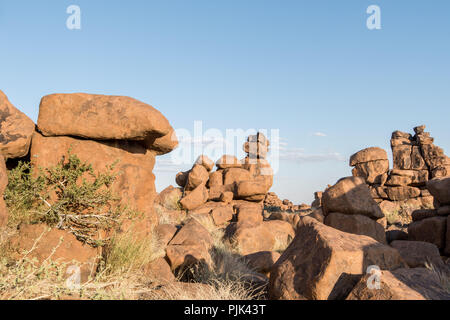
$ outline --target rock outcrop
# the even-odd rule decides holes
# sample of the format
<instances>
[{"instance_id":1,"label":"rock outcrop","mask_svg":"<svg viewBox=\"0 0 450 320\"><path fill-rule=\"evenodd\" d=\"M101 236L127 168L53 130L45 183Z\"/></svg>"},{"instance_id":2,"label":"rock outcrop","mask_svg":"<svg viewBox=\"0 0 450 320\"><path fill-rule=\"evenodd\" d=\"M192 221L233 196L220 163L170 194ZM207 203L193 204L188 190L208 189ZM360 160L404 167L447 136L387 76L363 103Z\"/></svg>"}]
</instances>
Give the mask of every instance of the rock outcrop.
<instances>
[{"instance_id":1,"label":"rock outcrop","mask_svg":"<svg viewBox=\"0 0 450 320\"><path fill-rule=\"evenodd\" d=\"M368 267L372 265L377 265L383 270L392 270L407 266L398 251L390 247L380 243L370 237L345 233L324 225L312 218L305 217L298 229L296 237L291 244L278 260L271 272L269 287L269 295L271 299L286 299L290 300L305 299L321 300L340 299L345 299L365 273Z\"/></svg>"},{"instance_id":2,"label":"rock outcrop","mask_svg":"<svg viewBox=\"0 0 450 320\"><path fill-rule=\"evenodd\" d=\"M156 193L154 182L155 178L152 172L156 156L162 153L162 149L169 151L178 144L175 136L171 136L164 146L160 140L155 150L148 142L155 138L162 138L174 132L169 123L160 112L148 105L128 97L108 96L84 94L55 94L43 98L41 102L38 123L38 131L33 134L32 145L30 153L33 165L37 167L46 168L56 165L63 157L67 157L68 151L78 156L81 160L92 164L94 171L101 172L109 165L116 163L115 170L119 175L113 187L116 194L121 198L122 204L143 214L144 218L137 228L144 233L148 233L152 226L157 225L157 218L153 210Z\"/></svg>"},{"instance_id":3,"label":"rock outcrop","mask_svg":"<svg viewBox=\"0 0 450 320\"><path fill-rule=\"evenodd\" d=\"M5 159L12 159L21 158L27 156L29 151L32 135L35 130L35 123L20 111L13 106L4 93L0 89L0 154L2 154Z\"/></svg>"}]
</instances>

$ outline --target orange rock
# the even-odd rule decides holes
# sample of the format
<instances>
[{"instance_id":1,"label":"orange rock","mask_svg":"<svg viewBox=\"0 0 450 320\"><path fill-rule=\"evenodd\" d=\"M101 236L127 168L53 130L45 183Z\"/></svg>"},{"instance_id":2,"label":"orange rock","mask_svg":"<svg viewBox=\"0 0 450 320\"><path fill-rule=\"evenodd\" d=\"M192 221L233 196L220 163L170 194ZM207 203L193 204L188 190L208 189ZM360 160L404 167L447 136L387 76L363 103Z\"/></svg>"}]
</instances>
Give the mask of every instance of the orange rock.
<instances>
[{"instance_id":1,"label":"orange rock","mask_svg":"<svg viewBox=\"0 0 450 320\"><path fill-rule=\"evenodd\" d=\"M195 164L192 169L189 173L187 179L187 181L185 187L185 191L189 191L193 190L199 186L202 185L206 185L207 182L209 178L209 174L207 170L203 165Z\"/></svg>"},{"instance_id":2,"label":"orange rock","mask_svg":"<svg viewBox=\"0 0 450 320\"><path fill-rule=\"evenodd\" d=\"M223 174L224 178L224 185L226 185L236 183L243 181L251 180L251 176L249 171L244 169L238 168L230 168L225 170Z\"/></svg>"},{"instance_id":3,"label":"orange rock","mask_svg":"<svg viewBox=\"0 0 450 320\"><path fill-rule=\"evenodd\" d=\"M446 238L447 222L447 217L435 217L429 218L411 223L408 227L408 239L412 241L422 241L431 243L436 245L440 249L444 249L445 245Z\"/></svg>"},{"instance_id":4,"label":"orange rock","mask_svg":"<svg viewBox=\"0 0 450 320\"><path fill-rule=\"evenodd\" d=\"M425 242L417 241L406 241L398 240L394 241L390 244L393 248L397 249L402 257L410 268L417 268L421 267L425 268L427 264L432 263L436 267L440 267L443 263L440 254L439 249L433 244Z\"/></svg>"},{"instance_id":5,"label":"orange rock","mask_svg":"<svg viewBox=\"0 0 450 320\"><path fill-rule=\"evenodd\" d=\"M67 231L55 229L53 229L43 224L37 225L21 225L18 234L10 240L10 247L15 250L17 258L24 258L24 252L28 252L27 257L36 259L40 264L47 260L67 264L68 269L75 262L79 264L80 270L81 281L86 282L90 276L94 276L101 254L100 248L93 248L77 240L75 236Z\"/></svg>"},{"instance_id":6,"label":"orange rock","mask_svg":"<svg viewBox=\"0 0 450 320\"><path fill-rule=\"evenodd\" d=\"M233 211L233 207L230 205L226 206L220 207L214 209L211 211L211 215L216 226L223 226L225 225L233 219L234 212Z\"/></svg>"},{"instance_id":7,"label":"orange rock","mask_svg":"<svg viewBox=\"0 0 450 320\"><path fill-rule=\"evenodd\" d=\"M392 271L383 271L379 272L380 286L379 290L375 288L371 289L367 285L373 275L367 275L362 278L347 297L347 300L450 300L450 294L443 289L439 278L436 273L424 268L416 268L414 269L399 269Z\"/></svg>"},{"instance_id":8,"label":"orange rock","mask_svg":"<svg viewBox=\"0 0 450 320\"><path fill-rule=\"evenodd\" d=\"M92 164L94 171L99 172L105 172L106 166L118 162L115 168L115 172L120 174L112 186L112 191L120 197L122 204L127 205L136 210L144 214L144 220L139 223L139 229L146 233L150 231L152 225L157 225L157 218L153 208L156 192L154 183L155 177L152 172L155 161L154 155L151 151L147 150L137 142L118 141L96 142L98 141L76 139L69 137L45 137L35 131L31 149L31 157L33 165L38 168L46 168L54 166L61 161L62 157L67 155L69 149L71 149L71 153L77 155L81 161Z\"/></svg>"},{"instance_id":9,"label":"orange rock","mask_svg":"<svg viewBox=\"0 0 450 320\"><path fill-rule=\"evenodd\" d=\"M180 203L184 209L188 210L192 210L197 208L201 206L205 203L207 202L209 195L208 191L204 185L199 185L199 186L189 193L185 195L185 197L180 200Z\"/></svg>"},{"instance_id":10,"label":"orange rock","mask_svg":"<svg viewBox=\"0 0 450 320\"><path fill-rule=\"evenodd\" d=\"M12 105L5 94L0 89L0 153L7 159L11 159L24 157L28 154L31 142L32 135L35 130L35 123Z\"/></svg>"},{"instance_id":11,"label":"orange rock","mask_svg":"<svg viewBox=\"0 0 450 320\"><path fill-rule=\"evenodd\" d=\"M273 251L261 251L263 252L258 252L244 256L244 261L246 261L249 267L255 271L264 274L269 274L272 268L281 255L277 252Z\"/></svg>"},{"instance_id":12,"label":"orange rock","mask_svg":"<svg viewBox=\"0 0 450 320\"><path fill-rule=\"evenodd\" d=\"M146 276L151 280L162 284L167 283L173 282L176 280L174 275L167 261L163 258L158 258L145 266L144 265L143 271Z\"/></svg>"},{"instance_id":13,"label":"orange rock","mask_svg":"<svg viewBox=\"0 0 450 320\"><path fill-rule=\"evenodd\" d=\"M324 224L344 232L352 233L352 234L369 236L370 237L381 243L386 244L386 240L385 229L382 225L375 221L365 216L359 215L348 215L332 212L334 213L330 213L325 217Z\"/></svg>"},{"instance_id":14,"label":"orange rock","mask_svg":"<svg viewBox=\"0 0 450 320\"><path fill-rule=\"evenodd\" d=\"M233 168L240 168L242 165L240 161L234 156L230 155L224 155L216 162L216 166L220 169Z\"/></svg>"},{"instance_id":15,"label":"orange rock","mask_svg":"<svg viewBox=\"0 0 450 320\"><path fill-rule=\"evenodd\" d=\"M359 279L363 276L368 266L377 265L383 270L389 270L407 266L396 250L369 237L346 233L326 226L310 217L304 217L298 228L296 236L291 244L276 263L271 273L269 287L269 298L290 300L307 299L319 300L342 299L346 297Z\"/></svg>"},{"instance_id":16,"label":"orange rock","mask_svg":"<svg viewBox=\"0 0 450 320\"><path fill-rule=\"evenodd\" d=\"M209 184L208 182L209 187L221 186L224 184L223 181L223 170L217 170L217 171L210 173L209 180Z\"/></svg>"},{"instance_id":17,"label":"orange rock","mask_svg":"<svg viewBox=\"0 0 450 320\"><path fill-rule=\"evenodd\" d=\"M204 166L207 171L210 172L213 168L215 163L208 157L204 155L202 155L198 157L195 163L196 164Z\"/></svg>"},{"instance_id":18,"label":"orange rock","mask_svg":"<svg viewBox=\"0 0 450 320\"><path fill-rule=\"evenodd\" d=\"M163 137L172 132L172 128L167 120L160 112L149 105L129 97L99 95L80 93L73 94L54 94L43 97L40 104L38 123L39 130L46 136L71 136L87 138L98 140L144 140L150 137Z\"/></svg>"},{"instance_id":19,"label":"orange rock","mask_svg":"<svg viewBox=\"0 0 450 320\"><path fill-rule=\"evenodd\" d=\"M324 192L322 197L323 211L325 215L332 212L339 212L345 214L360 214L375 219L382 218L384 215L376 202L372 198L369 187L361 177L350 177L348 178L344 178L340 180L333 186L329 188Z\"/></svg>"}]
</instances>

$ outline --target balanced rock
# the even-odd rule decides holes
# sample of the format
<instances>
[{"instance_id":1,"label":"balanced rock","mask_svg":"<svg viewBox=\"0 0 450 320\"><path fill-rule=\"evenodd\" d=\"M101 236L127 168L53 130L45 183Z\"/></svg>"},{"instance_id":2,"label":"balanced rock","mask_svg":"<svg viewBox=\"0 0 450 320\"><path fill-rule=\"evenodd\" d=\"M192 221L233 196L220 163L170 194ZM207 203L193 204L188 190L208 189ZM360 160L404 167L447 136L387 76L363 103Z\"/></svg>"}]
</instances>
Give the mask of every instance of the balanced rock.
<instances>
[{"instance_id":1,"label":"balanced rock","mask_svg":"<svg viewBox=\"0 0 450 320\"><path fill-rule=\"evenodd\" d=\"M0 89L0 154L6 159L12 159L25 157L29 152L32 136L35 129L35 125L33 121L13 106L4 93Z\"/></svg>"},{"instance_id":2,"label":"balanced rock","mask_svg":"<svg viewBox=\"0 0 450 320\"><path fill-rule=\"evenodd\" d=\"M296 236L291 244L279 259L273 268L270 276L269 291L269 299L297 300L301 299L320 300L343 299L347 296L366 271L367 267L371 265L377 265L383 270L391 270L407 266L396 250L369 237L346 233L326 226L309 217L305 217L299 226Z\"/></svg>"},{"instance_id":3,"label":"balanced rock","mask_svg":"<svg viewBox=\"0 0 450 320\"><path fill-rule=\"evenodd\" d=\"M199 164L195 164L192 169L188 174L186 183L184 187L185 191L191 191L201 185L206 185L209 179L209 174L207 170L204 166Z\"/></svg>"},{"instance_id":4,"label":"balanced rock","mask_svg":"<svg viewBox=\"0 0 450 320\"><path fill-rule=\"evenodd\" d=\"M378 219L384 216L376 202L372 198L369 187L361 177L350 177L348 178L344 178L340 180L333 186L327 189L323 194L322 201L324 214L326 215L332 212L339 212L345 214L360 214L374 219Z\"/></svg>"},{"instance_id":5,"label":"balanced rock","mask_svg":"<svg viewBox=\"0 0 450 320\"><path fill-rule=\"evenodd\" d=\"M240 168L242 165L240 161L234 156L228 155L224 155L216 162L216 166L220 169L235 168Z\"/></svg>"},{"instance_id":6,"label":"balanced rock","mask_svg":"<svg viewBox=\"0 0 450 320\"><path fill-rule=\"evenodd\" d=\"M41 101L38 120L38 127L44 136L71 136L87 138L98 140L144 140L150 137L161 137L171 133L172 128L166 118L157 110L151 106L130 97L98 95L81 93L73 94L54 94L43 97Z\"/></svg>"},{"instance_id":7,"label":"balanced rock","mask_svg":"<svg viewBox=\"0 0 450 320\"><path fill-rule=\"evenodd\" d=\"M204 155L200 155L202 156L199 156L195 163L196 164L204 166L207 171L209 172L213 169L214 165L214 162L208 157Z\"/></svg>"}]
</instances>

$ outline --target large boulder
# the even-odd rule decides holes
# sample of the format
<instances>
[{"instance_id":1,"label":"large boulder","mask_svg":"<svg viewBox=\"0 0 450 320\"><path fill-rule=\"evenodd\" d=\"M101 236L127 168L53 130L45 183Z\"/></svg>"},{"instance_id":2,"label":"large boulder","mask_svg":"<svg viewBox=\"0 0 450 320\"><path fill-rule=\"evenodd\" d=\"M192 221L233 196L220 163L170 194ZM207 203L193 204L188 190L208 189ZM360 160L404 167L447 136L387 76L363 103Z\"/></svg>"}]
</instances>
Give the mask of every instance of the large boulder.
<instances>
[{"instance_id":1,"label":"large boulder","mask_svg":"<svg viewBox=\"0 0 450 320\"><path fill-rule=\"evenodd\" d=\"M159 193L154 202L158 204L169 210L178 210L179 208L179 202L182 196L182 191L180 188L176 188L172 186L169 186Z\"/></svg>"},{"instance_id":2,"label":"large boulder","mask_svg":"<svg viewBox=\"0 0 450 320\"><path fill-rule=\"evenodd\" d=\"M418 188L409 186L403 186L401 187L387 187L386 186L385 191L387 194L389 199L393 201L404 201L410 199L419 197L422 191Z\"/></svg>"},{"instance_id":3,"label":"large boulder","mask_svg":"<svg viewBox=\"0 0 450 320\"><path fill-rule=\"evenodd\" d=\"M4 158L9 159L21 158L28 155L32 136L35 129L35 123L20 111L13 106L4 93L0 89L0 154L4 156Z\"/></svg>"},{"instance_id":4,"label":"large boulder","mask_svg":"<svg viewBox=\"0 0 450 320\"><path fill-rule=\"evenodd\" d=\"M152 226L157 224L157 217L154 211L154 200L156 196L155 182L155 177L152 172L155 161L155 155L137 142L127 141L108 141L100 142L69 137L45 137L36 131L33 136L31 151L31 159L34 167L39 168L46 168L54 166L60 162L63 157L67 158L69 149L72 155L73 154L78 156L81 161L91 164L95 172L104 172L108 166L116 163L114 170L115 173L119 174L112 187L113 192L120 197L122 204L143 214L145 219L140 223L141 231L149 232Z\"/></svg>"},{"instance_id":5,"label":"large boulder","mask_svg":"<svg viewBox=\"0 0 450 320\"><path fill-rule=\"evenodd\" d=\"M362 278L349 295L346 300L450 300L450 294L443 288L440 280L437 274L432 271L425 268L417 268L413 269L398 269L394 271L381 270L378 275L379 279L379 289L375 287L369 288L368 284L374 276L369 274Z\"/></svg>"},{"instance_id":6,"label":"large boulder","mask_svg":"<svg viewBox=\"0 0 450 320\"><path fill-rule=\"evenodd\" d=\"M196 164L204 166L207 171L210 172L214 167L215 163L208 157L204 155L202 155L198 157L195 163Z\"/></svg>"},{"instance_id":7,"label":"large boulder","mask_svg":"<svg viewBox=\"0 0 450 320\"><path fill-rule=\"evenodd\" d=\"M192 191L185 195L180 201L180 203L184 209L188 210L192 210L198 208L207 202L209 196L208 189L202 184L201 184Z\"/></svg>"},{"instance_id":8,"label":"large boulder","mask_svg":"<svg viewBox=\"0 0 450 320\"><path fill-rule=\"evenodd\" d=\"M236 183L243 181L246 181L251 180L251 176L249 171L244 169L238 168L230 168L225 170L223 174L224 180L223 180L225 185Z\"/></svg>"},{"instance_id":9,"label":"large boulder","mask_svg":"<svg viewBox=\"0 0 450 320\"><path fill-rule=\"evenodd\" d=\"M325 218L324 223L326 225L332 227L341 231L359 235L365 235L370 237L374 239L379 242L386 244L386 240L385 229L380 223L365 216L359 215L347 215L333 212L328 214Z\"/></svg>"},{"instance_id":10,"label":"large boulder","mask_svg":"<svg viewBox=\"0 0 450 320\"><path fill-rule=\"evenodd\" d=\"M167 119L157 110L149 105L130 97L98 95L81 93L73 94L54 94L43 97L41 101L38 120L38 127L44 136L71 136L87 138L98 140L138 140L143 141L151 137L162 137L171 133L172 129Z\"/></svg>"},{"instance_id":11,"label":"large boulder","mask_svg":"<svg viewBox=\"0 0 450 320\"><path fill-rule=\"evenodd\" d=\"M332 212L339 212L345 214L360 214L375 219L382 218L384 215L378 205L373 199L369 187L361 177L350 177L348 178L344 178L340 180L333 186L327 189L323 194L322 201L324 214L326 215Z\"/></svg>"},{"instance_id":12,"label":"large boulder","mask_svg":"<svg viewBox=\"0 0 450 320\"><path fill-rule=\"evenodd\" d=\"M76 271L78 268L81 282L87 282L89 278L94 276L100 260L101 252L101 248L94 248L77 240L77 238L70 232L49 227L44 224L39 224L35 225L21 225L17 234L9 241L9 245L17 259L20 259L24 253L28 253L27 258L31 259L35 259L41 264L45 261L49 262L52 261L57 263L66 264L67 271Z\"/></svg>"},{"instance_id":13,"label":"large boulder","mask_svg":"<svg viewBox=\"0 0 450 320\"><path fill-rule=\"evenodd\" d=\"M364 163L373 161L384 160L388 160L388 156L386 151L380 148L376 147L370 147L372 148L367 148L356 153L351 156L350 161L350 166L354 166L360 163Z\"/></svg>"},{"instance_id":14,"label":"large boulder","mask_svg":"<svg viewBox=\"0 0 450 320\"><path fill-rule=\"evenodd\" d=\"M206 185L207 182L209 178L209 174L207 170L204 166L199 164L195 164L190 172L189 172L186 183L184 187L186 191L191 191L201 185Z\"/></svg>"},{"instance_id":15,"label":"large boulder","mask_svg":"<svg viewBox=\"0 0 450 320\"><path fill-rule=\"evenodd\" d=\"M409 267L413 268L426 267L430 263L437 267L441 265L443 262L440 255L439 250L435 245L430 243L418 241L406 241L398 240L394 241L390 244L393 248L397 249L402 257L408 265Z\"/></svg>"},{"instance_id":16,"label":"large boulder","mask_svg":"<svg viewBox=\"0 0 450 320\"><path fill-rule=\"evenodd\" d=\"M242 167L242 165L240 161L234 156L230 155L225 155L221 157L216 163L217 168L221 169L234 168L238 168Z\"/></svg>"},{"instance_id":17,"label":"large boulder","mask_svg":"<svg viewBox=\"0 0 450 320\"><path fill-rule=\"evenodd\" d=\"M306 216L299 225L296 236L291 244L278 260L271 272L269 287L269 298L274 299L283 299L287 300L306 299L322 300L341 299L345 298L371 265L377 265L383 270L390 270L407 266L396 250L369 237L346 233L324 225L312 218Z\"/></svg>"},{"instance_id":18,"label":"large boulder","mask_svg":"<svg viewBox=\"0 0 450 320\"><path fill-rule=\"evenodd\" d=\"M166 249L166 253L170 264L173 271L184 273L188 269L200 264L205 265L211 265L212 261L209 251L212 247L212 239L208 231L195 219L189 219L181 229L169 243Z\"/></svg>"},{"instance_id":19,"label":"large boulder","mask_svg":"<svg viewBox=\"0 0 450 320\"><path fill-rule=\"evenodd\" d=\"M411 223L408 228L408 234L409 240L414 241L420 241L427 242L431 243L435 245L440 249L444 249L445 245L446 238L447 224L447 217L433 217L426 219L422 220Z\"/></svg>"},{"instance_id":20,"label":"large boulder","mask_svg":"<svg viewBox=\"0 0 450 320\"><path fill-rule=\"evenodd\" d=\"M261 251L263 252L258 252L244 256L244 260L251 269L257 272L264 274L269 274L272 268L281 255L277 252L273 251Z\"/></svg>"},{"instance_id":21,"label":"large boulder","mask_svg":"<svg viewBox=\"0 0 450 320\"><path fill-rule=\"evenodd\" d=\"M446 177L444 178L435 178L427 182L427 187L432 196L438 201L441 205L450 204L450 177Z\"/></svg>"},{"instance_id":22,"label":"large boulder","mask_svg":"<svg viewBox=\"0 0 450 320\"><path fill-rule=\"evenodd\" d=\"M3 196L3 194L5 190L8 183L8 180L7 171L4 159L2 155L0 155L0 227L2 227L6 225L8 220L8 212Z\"/></svg>"},{"instance_id":23,"label":"large boulder","mask_svg":"<svg viewBox=\"0 0 450 320\"><path fill-rule=\"evenodd\" d=\"M386 151L380 148L376 147L372 147L360 151L351 156L350 161L350 165L355 167L352 172L354 176L363 177L367 183L372 184L376 183L381 184L382 176L388 172L389 168L389 163Z\"/></svg>"},{"instance_id":24,"label":"large boulder","mask_svg":"<svg viewBox=\"0 0 450 320\"><path fill-rule=\"evenodd\" d=\"M264 223L260 223L256 225L242 224L244 225L238 225L232 237L233 242L241 255L247 255L258 252L263 251L272 251L276 243L276 240L274 235L268 227Z\"/></svg>"},{"instance_id":25,"label":"large boulder","mask_svg":"<svg viewBox=\"0 0 450 320\"><path fill-rule=\"evenodd\" d=\"M260 201L264 200L265 196L269 189L267 185L264 181L260 180L249 180L247 181L241 181L236 184L235 194L236 198L249 201Z\"/></svg>"}]
</instances>

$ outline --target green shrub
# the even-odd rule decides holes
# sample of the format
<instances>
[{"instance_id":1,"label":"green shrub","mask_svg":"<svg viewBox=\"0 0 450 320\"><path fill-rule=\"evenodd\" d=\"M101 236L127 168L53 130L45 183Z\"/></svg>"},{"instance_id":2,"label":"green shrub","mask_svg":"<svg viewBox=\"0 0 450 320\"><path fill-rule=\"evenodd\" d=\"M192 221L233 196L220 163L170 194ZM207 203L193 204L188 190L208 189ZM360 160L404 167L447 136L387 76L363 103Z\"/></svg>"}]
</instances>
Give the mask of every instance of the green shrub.
<instances>
[{"instance_id":1,"label":"green shrub","mask_svg":"<svg viewBox=\"0 0 450 320\"><path fill-rule=\"evenodd\" d=\"M20 162L17 167L8 172L9 182L5 192L5 200L10 213L9 224L14 227L22 223L45 223L51 226L71 232L81 241L85 242L95 247L104 245L107 239L98 239L99 230L108 230L115 226L119 216L130 211L119 205L119 199L111 192L111 187L117 176L113 171L116 164L107 165L104 173L95 173L91 165L83 162L69 150L67 158L63 157L56 166L44 169L35 169L29 162Z\"/></svg>"}]
</instances>

